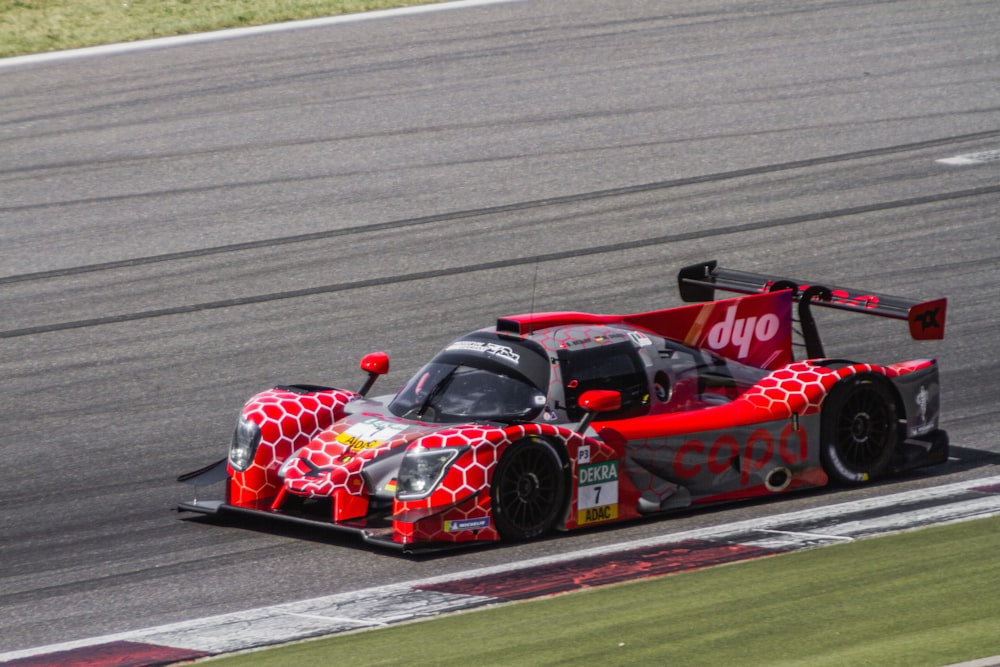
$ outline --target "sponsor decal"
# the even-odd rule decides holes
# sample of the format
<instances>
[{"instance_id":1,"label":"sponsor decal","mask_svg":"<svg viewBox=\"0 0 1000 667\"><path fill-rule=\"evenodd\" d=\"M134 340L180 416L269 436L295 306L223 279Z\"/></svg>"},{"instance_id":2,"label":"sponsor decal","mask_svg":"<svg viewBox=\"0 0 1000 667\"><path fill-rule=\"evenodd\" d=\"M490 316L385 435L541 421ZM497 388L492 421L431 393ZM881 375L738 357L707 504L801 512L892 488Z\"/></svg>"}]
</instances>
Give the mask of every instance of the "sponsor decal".
<instances>
[{"instance_id":1,"label":"sponsor decal","mask_svg":"<svg viewBox=\"0 0 1000 667\"><path fill-rule=\"evenodd\" d=\"M941 328L940 322L938 320L938 315L941 309L939 308L932 308L924 311L914 316L914 320L920 324L923 331L934 328L935 329Z\"/></svg>"},{"instance_id":2,"label":"sponsor decal","mask_svg":"<svg viewBox=\"0 0 1000 667\"><path fill-rule=\"evenodd\" d=\"M880 301L879 297L871 294L852 294L847 290L840 288L830 289L830 297L829 302L832 303L855 306L860 306L871 309L877 308ZM808 284L801 284L797 287L800 294L805 292L813 286ZM761 292L769 292L775 283L769 280L761 290Z\"/></svg>"},{"instance_id":3,"label":"sponsor decal","mask_svg":"<svg viewBox=\"0 0 1000 667\"><path fill-rule=\"evenodd\" d=\"M617 483L618 479L618 460L595 463L579 467L578 474L579 485L584 486L584 485L603 484L609 482Z\"/></svg>"},{"instance_id":4,"label":"sponsor decal","mask_svg":"<svg viewBox=\"0 0 1000 667\"><path fill-rule=\"evenodd\" d=\"M618 518L618 504L610 505L580 510L578 513L578 525L580 525L613 520Z\"/></svg>"},{"instance_id":5,"label":"sponsor decal","mask_svg":"<svg viewBox=\"0 0 1000 667\"><path fill-rule=\"evenodd\" d=\"M519 363L520 355L514 352L512 348L495 343L481 341L468 340L464 341L457 341L449 345L445 351L463 351L474 352L500 358L516 365Z\"/></svg>"},{"instance_id":6,"label":"sponsor decal","mask_svg":"<svg viewBox=\"0 0 1000 667\"><path fill-rule=\"evenodd\" d=\"M777 457L782 464L792 465L805 462L808 456L808 441L805 429L796 429L790 421L783 429L776 439L768 429L756 428L742 444L731 434L722 435L709 445L699 439L693 438L686 440L678 449L673 462L673 472L678 479L691 479L705 472L718 475L731 468L740 471L740 482L743 487L749 485L751 471L761 469Z\"/></svg>"},{"instance_id":7,"label":"sponsor decal","mask_svg":"<svg viewBox=\"0 0 1000 667\"><path fill-rule=\"evenodd\" d=\"M869 474L866 472L857 472L848 469L841 460L833 443L825 445L829 455L828 459L833 466L844 479L851 480L858 482L867 482L869 479Z\"/></svg>"},{"instance_id":8,"label":"sponsor decal","mask_svg":"<svg viewBox=\"0 0 1000 667\"><path fill-rule=\"evenodd\" d=\"M579 465L577 475L577 495L578 521L580 525L615 519L618 517L619 471L619 460Z\"/></svg>"},{"instance_id":9,"label":"sponsor decal","mask_svg":"<svg viewBox=\"0 0 1000 667\"><path fill-rule=\"evenodd\" d=\"M919 340L939 340L943 338L947 306L947 299L943 298L928 302L917 304L909 308L908 316L910 333L913 338Z\"/></svg>"},{"instance_id":10,"label":"sponsor decal","mask_svg":"<svg viewBox=\"0 0 1000 667\"><path fill-rule=\"evenodd\" d=\"M750 353L752 342L766 342L774 338L781 330L781 319L773 313L767 313L759 316L753 316L742 318L737 318L737 305L728 306L724 319L711 327L706 340L708 346L717 351L731 345L738 349L737 357L744 360Z\"/></svg>"},{"instance_id":11,"label":"sponsor decal","mask_svg":"<svg viewBox=\"0 0 1000 667\"><path fill-rule=\"evenodd\" d=\"M785 290L771 293L745 296L707 304L678 308L677 337L688 345L715 351L725 357L763 368L774 369L793 360L792 349L792 292Z\"/></svg>"},{"instance_id":12,"label":"sponsor decal","mask_svg":"<svg viewBox=\"0 0 1000 667\"><path fill-rule=\"evenodd\" d=\"M923 435L932 431L936 428L936 419L928 420L928 413L931 403L931 393L925 385L922 385L915 398L916 403L920 413L919 424L910 428L910 436L918 436Z\"/></svg>"},{"instance_id":13,"label":"sponsor decal","mask_svg":"<svg viewBox=\"0 0 1000 667\"><path fill-rule=\"evenodd\" d=\"M470 530L478 530L483 529L489 526L489 517L479 517L475 518L452 520L444 520L444 532L454 532Z\"/></svg>"},{"instance_id":14,"label":"sponsor decal","mask_svg":"<svg viewBox=\"0 0 1000 667\"><path fill-rule=\"evenodd\" d=\"M916 397L916 401L920 411L920 421L926 423L927 419L927 411L930 399L930 395L926 386L922 386Z\"/></svg>"},{"instance_id":15,"label":"sponsor decal","mask_svg":"<svg viewBox=\"0 0 1000 667\"><path fill-rule=\"evenodd\" d=\"M641 332L633 331L628 334L628 336L637 347L647 347L653 345L653 342L648 336Z\"/></svg>"},{"instance_id":16,"label":"sponsor decal","mask_svg":"<svg viewBox=\"0 0 1000 667\"><path fill-rule=\"evenodd\" d=\"M300 459L305 465L307 469L302 475L302 477L307 478L319 479L327 475L335 469L332 467L320 467L307 458L304 457Z\"/></svg>"},{"instance_id":17,"label":"sponsor decal","mask_svg":"<svg viewBox=\"0 0 1000 667\"><path fill-rule=\"evenodd\" d=\"M346 445L353 451L375 448L394 438L400 433L408 428L407 424L394 423L377 418L370 418L351 426L336 437L336 441Z\"/></svg>"}]
</instances>

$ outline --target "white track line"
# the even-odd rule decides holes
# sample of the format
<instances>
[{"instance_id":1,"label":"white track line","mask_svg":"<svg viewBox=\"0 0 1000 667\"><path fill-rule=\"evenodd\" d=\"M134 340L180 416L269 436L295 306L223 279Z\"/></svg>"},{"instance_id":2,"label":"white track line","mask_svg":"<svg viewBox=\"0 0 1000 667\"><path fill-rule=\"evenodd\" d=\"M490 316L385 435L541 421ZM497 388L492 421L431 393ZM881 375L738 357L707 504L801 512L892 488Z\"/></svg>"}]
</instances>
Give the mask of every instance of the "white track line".
<instances>
[{"instance_id":1,"label":"white track line","mask_svg":"<svg viewBox=\"0 0 1000 667\"><path fill-rule=\"evenodd\" d=\"M936 162L953 166L962 166L979 165L1000 162L1000 150L990 150L960 155L948 158L938 159Z\"/></svg>"},{"instance_id":2,"label":"white track line","mask_svg":"<svg viewBox=\"0 0 1000 667\"><path fill-rule=\"evenodd\" d=\"M0 69L4 68L127 53L248 37L288 31L331 26L380 19L416 15L442 11L520 2L525 0L454 0L449 2L388 9L287 22L152 39L13 57L0 59Z\"/></svg>"}]
</instances>

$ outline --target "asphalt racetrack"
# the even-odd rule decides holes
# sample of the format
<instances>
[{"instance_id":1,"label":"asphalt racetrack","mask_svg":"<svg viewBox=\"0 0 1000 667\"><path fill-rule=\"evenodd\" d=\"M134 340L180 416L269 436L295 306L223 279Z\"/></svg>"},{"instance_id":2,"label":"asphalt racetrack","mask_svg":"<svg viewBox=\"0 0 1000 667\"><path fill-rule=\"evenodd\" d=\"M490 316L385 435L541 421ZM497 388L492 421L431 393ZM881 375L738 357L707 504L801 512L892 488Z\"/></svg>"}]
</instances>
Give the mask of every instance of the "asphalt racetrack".
<instances>
[{"instance_id":1,"label":"asphalt racetrack","mask_svg":"<svg viewBox=\"0 0 1000 667\"><path fill-rule=\"evenodd\" d=\"M998 474L1000 215L1000 14L994 1L616 2L534 0L114 55L0 69L0 653L585 548L975 478ZM948 332L943 342L913 342L901 322L833 313L820 320L828 354L877 362L933 356L941 363L945 420L954 448L951 463L856 491L826 491L560 536L540 542L415 558L377 551L352 538L291 528L247 530L182 519L172 508L190 494L174 477L223 457L240 404L254 392L278 383L308 382L358 388L363 379L356 362L368 351L388 351L393 371L375 389L389 394L448 340L503 315L533 310L642 311L677 305L676 269L709 258L726 266L913 297L949 297Z\"/></svg>"}]
</instances>

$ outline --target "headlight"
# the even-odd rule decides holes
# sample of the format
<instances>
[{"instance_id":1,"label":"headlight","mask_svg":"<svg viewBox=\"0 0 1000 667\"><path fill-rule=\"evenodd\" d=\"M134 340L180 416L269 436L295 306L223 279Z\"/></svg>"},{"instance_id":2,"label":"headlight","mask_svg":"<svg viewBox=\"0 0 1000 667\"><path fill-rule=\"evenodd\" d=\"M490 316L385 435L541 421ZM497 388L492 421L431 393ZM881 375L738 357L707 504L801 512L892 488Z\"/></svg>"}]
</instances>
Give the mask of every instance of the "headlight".
<instances>
[{"instance_id":1,"label":"headlight","mask_svg":"<svg viewBox=\"0 0 1000 667\"><path fill-rule=\"evenodd\" d=\"M260 427L254 422L245 418L244 416L240 416L233 437L229 452L229 462L233 469L244 472L251 464L261 439Z\"/></svg>"},{"instance_id":2,"label":"headlight","mask_svg":"<svg viewBox=\"0 0 1000 667\"><path fill-rule=\"evenodd\" d=\"M397 497L402 500L420 499L430 494L441 480L449 467L467 447L450 447L427 449L417 447L407 451L403 457L397 477Z\"/></svg>"}]
</instances>

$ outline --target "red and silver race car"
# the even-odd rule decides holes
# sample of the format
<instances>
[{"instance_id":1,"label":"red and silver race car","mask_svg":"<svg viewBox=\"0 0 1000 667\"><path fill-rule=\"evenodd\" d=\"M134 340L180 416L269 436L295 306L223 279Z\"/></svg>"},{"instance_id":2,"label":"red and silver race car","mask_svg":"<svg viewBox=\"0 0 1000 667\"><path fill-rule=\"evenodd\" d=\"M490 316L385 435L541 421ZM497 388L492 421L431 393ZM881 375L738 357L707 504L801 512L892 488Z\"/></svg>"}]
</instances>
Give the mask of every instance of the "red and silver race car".
<instances>
[{"instance_id":1,"label":"red and silver race car","mask_svg":"<svg viewBox=\"0 0 1000 667\"><path fill-rule=\"evenodd\" d=\"M257 515L350 531L372 542L408 551L482 541L531 539L554 529L573 530L704 504L773 495L833 483L852 485L948 459L948 437L939 427L939 382L936 361L927 358L882 365L825 357L812 313L814 305L905 320L914 339L943 338L946 299L924 302L725 269L708 262L682 269L678 277L681 297L695 304L629 315L552 312L500 318L494 327L473 332L448 344L396 394L371 399L366 395L390 362L384 353L369 354L360 362L369 379L359 391L304 385L279 386L256 395L242 407L227 458L178 479L199 486L225 480L225 500L184 502L178 509L205 514ZM803 338L806 359L796 361L792 347ZM736 298L714 299L717 288L739 293Z\"/></svg>"}]
</instances>

